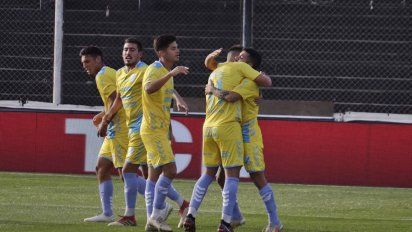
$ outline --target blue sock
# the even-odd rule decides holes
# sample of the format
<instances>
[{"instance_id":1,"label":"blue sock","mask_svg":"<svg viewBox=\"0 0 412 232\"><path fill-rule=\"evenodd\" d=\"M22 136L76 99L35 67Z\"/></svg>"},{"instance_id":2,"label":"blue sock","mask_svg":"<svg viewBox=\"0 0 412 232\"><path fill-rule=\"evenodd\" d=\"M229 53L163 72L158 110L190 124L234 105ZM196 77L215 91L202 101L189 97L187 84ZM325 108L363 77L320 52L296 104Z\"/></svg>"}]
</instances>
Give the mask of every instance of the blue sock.
<instances>
[{"instance_id":1,"label":"blue sock","mask_svg":"<svg viewBox=\"0 0 412 232\"><path fill-rule=\"evenodd\" d=\"M167 177L161 174L155 186L155 190L154 201L153 206L154 204L154 209L164 209L165 207L165 199L167 195L172 182L172 180Z\"/></svg>"},{"instance_id":2,"label":"blue sock","mask_svg":"<svg viewBox=\"0 0 412 232\"><path fill-rule=\"evenodd\" d=\"M280 222L277 213L276 203L275 201L274 194L270 185L268 184L262 188L259 192L260 195L265 205L268 215L269 223L272 225L280 225Z\"/></svg>"},{"instance_id":3,"label":"blue sock","mask_svg":"<svg viewBox=\"0 0 412 232\"><path fill-rule=\"evenodd\" d=\"M145 194L146 184L146 180L142 177L141 176L137 176L138 188L137 186L138 193L142 195L144 198Z\"/></svg>"},{"instance_id":4,"label":"blue sock","mask_svg":"<svg viewBox=\"0 0 412 232\"><path fill-rule=\"evenodd\" d=\"M136 173L123 173L124 181L124 189L125 199L126 205L125 216L133 216L135 208L137 196L138 180Z\"/></svg>"},{"instance_id":5,"label":"blue sock","mask_svg":"<svg viewBox=\"0 0 412 232\"><path fill-rule=\"evenodd\" d=\"M153 204L155 188L155 182L151 181L152 180L147 180L146 183L145 197L146 205L147 217L148 219L151 215L153 210Z\"/></svg>"},{"instance_id":6,"label":"blue sock","mask_svg":"<svg viewBox=\"0 0 412 232\"><path fill-rule=\"evenodd\" d=\"M189 211L188 214L192 214L193 217L195 217L200 206L206 193L208 188L213 181L214 177L204 173L196 183L193 190L191 199L189 207Z\"/></svg>"},{"instance_id":7,"label":"blue sock","mask_svg":"<svg viewBox=\"0 0 412 232\"><path fill-rule=\"evenodd\" d=\"M232 220L240 220L242 219L242 215L239 207L238 202L235 202L235 206L234 207L232 216Z\"/></svg>"},{"instance_id":8,"label":"blue sock","mask_svg":"<svg viewBox=\"0 0 412 232\"><path fill-rule=\"evenodd\" d=\"M99 184L99 191L101 202L103 213L106 216L112 216L113 214L112 206L113 190L113 184L112 180L106 180Z\"/></svg>"},{"instance_id":9,"label":"blue sock","mask_svg":"<svg viewBox=\"0 0 412 232\"><path fill-rule=\"evenodd\" d=\"M167 197L178 204L180 208L182 205L184 200L182 196L180 194L174 187L175 186L171 185L167 194Z\"/></svg>"},{"instance_id":10,"label":"blue sock","mask_svg":"<svg viewBox=\"0 0 412 232\"><path fill-rule=\"evenodd\" d=\"M233 213L234 207L237 201L237 195L239 179L234 177L227 177L225 181L224 188L222 192L223 201L222 218L225 222L229 223L231 222Z\"/></svg>"}]
</instances>

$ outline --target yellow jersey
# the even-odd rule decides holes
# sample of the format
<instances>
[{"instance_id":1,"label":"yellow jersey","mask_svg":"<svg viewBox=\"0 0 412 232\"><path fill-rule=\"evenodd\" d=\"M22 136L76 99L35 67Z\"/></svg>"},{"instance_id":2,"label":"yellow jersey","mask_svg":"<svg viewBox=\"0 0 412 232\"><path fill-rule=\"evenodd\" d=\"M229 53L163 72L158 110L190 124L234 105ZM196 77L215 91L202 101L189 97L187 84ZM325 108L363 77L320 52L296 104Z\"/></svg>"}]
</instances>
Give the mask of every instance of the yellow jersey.
<instances>
[{"instance_id":1,"label":"yellow jersey","mask_svg":"<svg viewBox=\"0 0 412 232\"><path fill-rule=\"evenodd\" d=\"M170 111L174 88L173 77L171 77L159 90L149 95L146 91L143 91L142 97L143 113L143 117L141 129L141 134L168 133L170 124ZM156 61L150 65L149 65L144 75L143 82L143 89L146 84L159 79L166 75L169 72L163 65L160 61Z\"/></svg>"},{"instance_id":2,"label":"yellow jersey","mask_svg":"<svg viewBox=\"0 0 412 232\"><path fill-rule=\"evenodd\" d=\"M113 69L107 66L103 66L97 74L95 78L97 87L102 100L104 105L104 109L106 112L110 109L112 102L109 96L114 92L116 92L116 70ZM117 133L124 134L127 129L125 123L125 113L123 108L117 112L115 116L109 124L107 130L107 138L113 138Z\"/></svg>"},{"instance_id":3,"label":"yellow jersey","mask_svg":"<svg viewBox=\"0 0 412 232\"><path fill-rule=\"evenodd\" d=\"M259 97L260 94L258 85L255 82L248 79L244 79L241 83L241 84L234 88L232 91L237 93L241 96L243 100L241 104L242 110L242 123L247 122L253 119L257 118L259 110L259 106L255 103L255 99Z\"/></svg>"},{"instance_id":4,"label":"yellow jersey","mask_svg":"<svg viewBox=\"0 0 412 232\"><path fill-rule=\"evenodd\" d=\"M133 69L126 73L126 67L119 69L116 74L116 80L117 92L120 93L126 118L126 124L129 129L129 134L135 133L140 134L140 130L142 121L143 114L142 105L142 85L144 74L148 66L145 62L139 61Z\"/></svg>"},{"instance_id":5,"label":"yellow jersey","mask_svg":"<svg viewBox=\"0 0 412 232\"><path fill-rule=\"evenodd\" d=\"M208 79L212 81L215 88L229 91L234 90L236 86L240 85L243 79L248 79L253 82L260 74L260 73L252 68L248 64L241 62L227 62L218 66L218 68L212 72ZM241 122L242 120L241 101L230 103L218 98L213 95L206 95L206 117L205 121L204 126L209 127L224 125L225 123L236 122Z\"/></svg>"}]
</instances>

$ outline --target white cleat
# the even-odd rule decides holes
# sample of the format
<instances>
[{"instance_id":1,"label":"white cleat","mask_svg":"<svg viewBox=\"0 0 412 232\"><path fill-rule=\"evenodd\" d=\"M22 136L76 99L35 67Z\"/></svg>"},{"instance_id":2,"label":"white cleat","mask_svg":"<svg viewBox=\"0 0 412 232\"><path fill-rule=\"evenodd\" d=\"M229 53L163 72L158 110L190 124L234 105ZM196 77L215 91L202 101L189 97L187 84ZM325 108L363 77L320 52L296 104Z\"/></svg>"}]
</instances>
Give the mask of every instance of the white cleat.
<instances>
[{"instance_id":1,"label":"white cleat","mask_svg":"<svg viewBox=\"0 0 412 232\"><path fill-rule=\"evenodd\" d=\"M152 226L158 229L158 231L163 232L171 232L173 231L170 225L167 224L165 220L164 222L161 218L154 219L156 218L150 217L148 221L148 225L151 226Z\"/></svg>"},{"instance_id":2,"label":"white cleat","mask_svg":"<svg viewBox=\"0 0 412 232\"><path fill-rule=\"evenodd\" d=\"M245 224L246 222L243 216L241 216L241 219L237 220L232 220L230 224L231 224L232 229L234 229L241 226Z\"/></svg>"},{"instance_id":3,"label":"white cleat","mask_svg":"<svg viewBox=\"0 0 412 232\"><path fill-rule=\"evenodd\" d=\"M173 210L173 208L170 204L166 202L166 207L164 208L159 216L162 222L163 221L167 221L168 218Z\"/></svg>"},{"instance_id":4,"label":"white cleat","mask_svg":"<svg viewBox=\"0 0 412 232\"><path fill-rule=\"evenodd\" d=\"M103 214L99 214L101 215L97 215L93 217L87 218L84 219L84 222L111 222L115 221L115 219L114 215L110 216L106 216Z\"/></svg>"},{"instance_id":5,"label":"white cleat","mask_svg":"<svg viewBox=\"0 0 412 232\"><path fill-rule=\"evenodd\" d=\"M148 232L158 232L158 229L154 226L152 225L148 222L147 222L145 227L145 231Z\"/></svg>"},{"instance_id":6,"label":"white cleat","mask_svg":"<svg viewBox=\"0 0 412 232\"><path fill-rule=\"evenodd\" d=\"M283 225L281 224L279 225L272 226L268 225L263 231L264 232L281 232L283 229Z\"/></svg>"}]
</instances>

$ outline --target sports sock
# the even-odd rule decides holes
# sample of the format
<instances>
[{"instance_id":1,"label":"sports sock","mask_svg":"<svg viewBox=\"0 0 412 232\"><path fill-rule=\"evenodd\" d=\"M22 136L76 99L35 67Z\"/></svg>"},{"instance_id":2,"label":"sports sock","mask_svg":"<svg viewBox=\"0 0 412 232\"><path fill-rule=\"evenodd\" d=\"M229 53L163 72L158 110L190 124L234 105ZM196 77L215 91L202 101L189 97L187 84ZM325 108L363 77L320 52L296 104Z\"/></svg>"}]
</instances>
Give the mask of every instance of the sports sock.
<instances>
[{"instance_id":1,"label":"sports sock","mask_svg":"<svg viewBox=\"0 0 412 232\"><path fill-rule=\"evenodd\" d=\"M196 183L192 193L191 202L190 200L189 210L188 214L190 214L194 217L196 217L197 211L202 203L203 199L207 192L207 190L210 185L213 181L214 177L204 173Z\"/></svg>"},{"instance_id":2,"label":"sports sock","mask_svg":"<svg viewBox=\"0 0 412 232\"><path fill-rule=\"evenodd\" d=\"M237 194L239 179L235 177L228 177L227 179L226 177L224 188L222 192L223 201L222 214L222 218L225 222L230 223L232 218L233 212L234 207L237 200Z\"/></svg>"},{"instance_id":3,"label":"sports sock","mask_svg":"<svg viewBox=\"0 0 412 232\"><path fill-rule=\"evenodd\" d=\"M136 173L123 173L124 181L124 190L126 206L125 212L125 216L131 216L135 215L135 206L137 197L138 179Z\"/></svg>"},{"instance_id":4,"label":"sports sock","mask_svg":"<svg viewBox=\"0 0 412 232\"><path fill-rule=\"evenodd\" d=\"M113 193L113 183L111 179L109 180L103 181L103 182L99 184L99 191L102 209L104 215L109 217L113 215L112 205Z\"/></svg>"},{"instance_id":5,"label":"sports sock","mask_svg":"<svg viewBox=\"0 0 412 232\"><path fill-rule=\"evenodd\" d=\"M153 206L154 204L154 209L156 209L160 210L165 208L165 199L167 195L172 182L172 180L167 177L161 174L155 186L155 190L154 201Z\"/></svg>"},{"instance_id":6,"label":"sports sock","mask_svg":"<svg viewBox=\"0 0 412 232\"><path fill-rule=\"evenodd\" d=\"M155 192L155 182L154 182L150 180L146 180L146 184L145 195L146 207L147 217L148 219L151 215L153 210L154 190Z\"/></svg>"},{"instance_id":7,"label":"sports sock","mask_svg":"<svg viewBox=\"0 0 412 232\"><path fill-rule=\"evenodd\" d=\"M137 176L137 181L138 185L137 189L139 194L141 194L144 198L145 194L146 184L146 180L142 177L141 176Z\"/></svg>"},{"instance_id":8,"label":"sports sock","mask_svg":"<svg viewBox=\"0 0 412 232\"><path fill-rule=\"evenodd\" d=\"M259 192L259 193L265 205L268 216L268 218L270 225L279 225L280 223L277 213L276 203L275 201L274 194L270 185L268 184L267 183Z\"/></svg>"},{"instance_id":9,"label":"sports sock","mask_svg":"<svg viewBox=\"0 0 412 232\"><path fill-rule=\"evenodd\" d=\"M168 198L177 203L179 207L181 207L183 203L184 199L183 198L180 194L174 187L175 186L171 185L168 191L167 196Z\"/></svg>"}]
</instances>

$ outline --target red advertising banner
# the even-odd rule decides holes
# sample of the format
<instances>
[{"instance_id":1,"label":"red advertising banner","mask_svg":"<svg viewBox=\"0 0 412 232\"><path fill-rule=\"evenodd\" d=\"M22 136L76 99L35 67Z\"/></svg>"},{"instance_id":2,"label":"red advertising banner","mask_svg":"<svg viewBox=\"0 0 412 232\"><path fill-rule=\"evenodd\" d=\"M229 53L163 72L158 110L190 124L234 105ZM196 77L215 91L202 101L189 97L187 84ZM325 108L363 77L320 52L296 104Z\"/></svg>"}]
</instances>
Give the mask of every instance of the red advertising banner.
<instances>
[{"instance_id":1,"label":"red advertising banner","mask_svg":"<svg viewBox=\"0 0 412 232\"><path fill-rule=\"evenodd\" d=\"M266 174L269 181L285 183L325 184L379 186L412 187L412 126L403 124L365 123L348 123L267 119L263 119L259 121L262 130L265 148ZM82 114L58 113L20 112L0 112L0 171L48 172L57 173L87 173L94 172L95 163L102 139L97 137L95 127L91 124L92 113ZM202 130L203 118L191 116L187 117L175 115L172 122L173 134L173 148L175 152L179 178L195 179L199 177L202 171L201 164ZM243 171L241 177L247 177L247 173Z\"/></svg>"}]
</instances>

